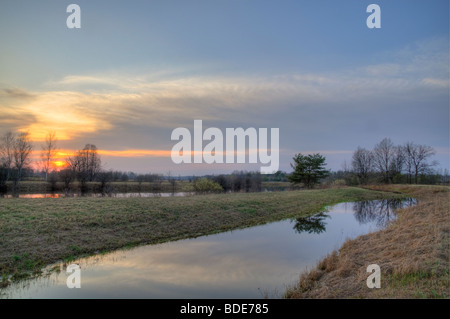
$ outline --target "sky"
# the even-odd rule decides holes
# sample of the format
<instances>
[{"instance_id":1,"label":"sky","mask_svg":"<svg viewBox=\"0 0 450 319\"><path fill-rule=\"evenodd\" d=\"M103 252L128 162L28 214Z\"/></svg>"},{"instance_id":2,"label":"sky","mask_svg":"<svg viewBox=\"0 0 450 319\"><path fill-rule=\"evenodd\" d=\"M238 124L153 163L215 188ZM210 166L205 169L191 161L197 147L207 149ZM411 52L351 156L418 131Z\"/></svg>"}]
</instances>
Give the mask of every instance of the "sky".
<instances>
[{"instance_id":1,"label":"sky","mask_svg":"<svg viewBox=\"0 0 450 319\"><path fill-rule=\"evenodd\" d=\"M351 163L352 152L359 146L371 149L386 136L396 144L411 142L433 146L440 168L449 168L450 145L449 126L449 0L385 1L340 0L328 1L201 0L115 1L92 0L46 1L2 0L0 4L0 136L9 131L30 133L35 149L39 150L48 131L55 131L61 157L92 143L97 146L105 169L178 175L229 173L235 170L258 170L261 164L239 164L173 163L170 153L177 141L171 140L172 131L180 126L193 132L194 120L202 120L203 128L217 127L225 134L226 128L279 128L279 169L289 172L294 154L320 153L325 156L329 169L338 170ZM368 29L366 7L374 2L381 10L381 28ZM81 28L68 28L66 22L70 14L65 11L71 3L79 4Z\"/></svg>"}]
</instances>

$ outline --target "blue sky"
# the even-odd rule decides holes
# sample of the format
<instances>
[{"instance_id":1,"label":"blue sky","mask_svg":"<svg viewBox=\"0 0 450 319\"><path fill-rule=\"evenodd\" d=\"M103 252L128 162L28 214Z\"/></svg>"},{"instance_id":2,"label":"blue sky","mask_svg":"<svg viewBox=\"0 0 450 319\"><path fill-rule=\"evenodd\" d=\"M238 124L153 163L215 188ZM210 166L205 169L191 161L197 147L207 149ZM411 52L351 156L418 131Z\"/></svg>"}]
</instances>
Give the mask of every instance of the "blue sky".
<instances>
[{"instance_id":1,"label":"blue sky","mask_svg":"<svg viewBox=\"0 0 450 319\"><path fill-rule=\"evenodd\" d=\"M174 143L170 138L171 131L177 127L192 128L194 119L202 119L205 127L276 127L280 129L280 169L288 170L293 154L300 152L321 152L326 156L330 168L339 170L344 160L350 162L352 152L359 146L371 148L384 137L390 137L396 145L409 141L432 146L437 150L436 158L444 168L449 168L449 1L355 1L194 1L183 1L2 1L0 9L0 132L26 130L32 132L37 146L47 130L55 130L62 149L78 149L90 142L108 151L143 150L170 150ZM227 172L251 166L174 165L169 156L117 156L105 152L104 161L109 168L126 170L191 173ZM68 29L66 8L71 2L81 6L81 29ZM381 29L368 29L366 7L375 2L381 7Z\"/></svg>"}]
</instances>

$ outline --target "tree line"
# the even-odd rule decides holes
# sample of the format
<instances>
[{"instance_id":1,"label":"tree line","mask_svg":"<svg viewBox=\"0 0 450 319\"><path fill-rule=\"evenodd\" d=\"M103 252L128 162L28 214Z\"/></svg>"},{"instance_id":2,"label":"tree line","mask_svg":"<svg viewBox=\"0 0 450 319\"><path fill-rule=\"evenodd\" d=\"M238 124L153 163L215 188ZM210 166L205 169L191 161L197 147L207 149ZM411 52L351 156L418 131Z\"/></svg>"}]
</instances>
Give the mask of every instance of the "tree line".
<instances>
[{"instance_id":1,"label":"tree line","mask_svg":"<svg viewBox=\"0 0 450 319\"><path fill-rule=\"evenodd\" d=\"M234 192L257 192L262 190L262 182L282 182L289 181L293 184L308 188L312 188L320 182L335 183L341 181L345 184L350 185L374 183L429 183L436 180L429 178L435 174L433 169L438 163L431 158L436 152L432 147L425 145L408 142L402 145L394 145L389 138L385 138L370 149L359 147L353 153L350 167L345 166L343 171L332 172L326 169L325 157L319 154L311 154L307 155L297 154L293 157L292 172L288 173L280 171L273 174L262 175L257 172L234 171L233 173L210 176L204 176L208 181L203 180L193 177L187 177L194 185L194 189L204 192L208 187L213 191ZM96 146L92 144L87 144L81 149L66 158L63 167L56 171L52 165L56 157L58 149L55 133L51 132L46 137L40 148L38 161L39 165L39 173L51 186L51 190L56 190L56 183L62 184L65 191L69 191L76 180L82 193L88 190L88 182L99 182L101 193L111 191L111 182L137 181L139 193L143 183L149 183L153 192L161 192L162 181L168 181L172 192L176 190L177 182L183 178L173 176L170 172L165 175L161 174L137 174L133 172L107 171L103 169L101 160ZM12 191L16 193L20 181L26 176L37 174L30 166L33 148L29 133L15 133L9 132L0 138L0 193L5 193L7 189L7 182L12 182ZM441 178L441 182L449 181Z\"/></svg>"},{"instance_id":2,"label":"tree line","mask_svg":"<svg viewBox=\"0 0 450 319\"><path fill-rule=\"evenodd\" d=\"M347 185L352 185L374 183L449 183L448 171L442 175L436 174L433 168L438 165L437 161L432 161L432 156L436 154L435 150L430 146L408 142L402 145L394 145L390 138L384 138L371 149L359 147L355 150L352 156L351 167L349 168L345 164L344 171L332 172L326 169L325 157L319 154L296 154L291 165L293 172L288 175L288 179L294 184L299 184L306 188L312 188L316 185L322 182L333 183L340 183L340 181Z\"/></svg>"},{"instance_id":3,"label":"tree line","mask_svg":"<svg viewBox=\"0 0 450 319\"><path fill-rule=\"evenodd\" d=\"M110 182L122 182L133 181L137 183L137 191L150 190L155 193L160 193L163 189L162 185L163 181L168 182L169 188L165 185L164 191L176 192L177 182L182 178L173 176L169 171L166 175L153 173L137 174L133 172L109 171L104 169L96 146L92 144L87 144L81 149L64 159L64 164L58 171L53 167L53 163L57 157L58 149L56 136L54 132L48 133L39 151L39 157L35 162L40 167L36 170L31 169L31 155L33 148L28 132L15 134L9 132L0 139L0 193L6 193L8 180L13 182L13 193L18 191L19 182L25 177L40 175L50 186L50 191L62 190L66 192L72 191L76 181L78 190L84 193L89 191L88 182L95 182L99 184L96 191L103 193L114 192ZM260 172L252 172L236 171L231 174L214 176L205 176L199 179L194 176L188 178L193 184L195 191L203 193L208 192L250 192L261 191L262 178ZM276 181L285 178L284 174L278 172L271 177Z\"/></svg>"},{"instance_id":4,"label":"tree line","mask_svg":"<svg viewBox=\"0 0 450 319\"><path fill-rule=\"evenodd\" d=\"M23 176L25 170L30 162L30 155L32 151L32 145L28 133L23 133L13 134L12 132L8 132L0 139L0 191L6 192L6 182L10 180L13 182L13 191L16 191Z\"/></svg>"},{"instance_id":5,"label":"tree line","mask_svg":"<svg viewBox=\"0 0 450 319\"><path fill-rule=\"evenodd\" d=\"M357 183L365 184L375 181L380 181L386 183L404 182L418 184L421 176L433 173L433 169L438 163L435 161L431 161L431 157L437 152L431 147L426 145L409 142L402 145L395 145L389 138L385 138L375 145L373 149L367 149L360 147L353 153L352 160L352 171L357 178Z\"/></svg>"},{"instance_id":6,"label":"tree line","mask_svg":"<svg viewBox=\"0 0 450 319\"><path fill-rule=\"evenodd\" d=\"M65 159L65 168L58 172L52 169L52 165L57 153L57 140L54 132L50 132L46 137L43 145L41 145L38 162L46 181L54 184L57 180L62 181L67 188L76 179L80 183L82 192L86 189L86 183L102 177L101 161L95 145L88 144L82 149ZM8 132L0 138L0 192L7 192L7 182L12 180L12 190L14 193L18 191L18 185L23 178L26 172L34 171L30 168L33 145L28 132L15 133Z\"/></svg>"}]
</instances>

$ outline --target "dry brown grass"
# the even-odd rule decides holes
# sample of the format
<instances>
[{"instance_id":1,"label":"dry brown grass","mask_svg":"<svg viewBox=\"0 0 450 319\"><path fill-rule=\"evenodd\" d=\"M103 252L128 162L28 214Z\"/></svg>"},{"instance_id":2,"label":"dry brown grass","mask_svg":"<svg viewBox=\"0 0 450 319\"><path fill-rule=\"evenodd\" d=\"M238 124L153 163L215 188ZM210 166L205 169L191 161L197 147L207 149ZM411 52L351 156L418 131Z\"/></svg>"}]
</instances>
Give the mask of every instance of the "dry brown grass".
<instances>
[{"instance_id":1,"label":"dry brown grass","mask_svg":"<svg viewBox=\"0 0 450 319\"><path fill-rule=\"evenodd\" d=\"M409 186L400 186L396 185L369 187L372 189L394 191L409 194L419 199L418 205L398 211L399 215L397 221L387 228L377 232L361 236L353 240L348 240L339 250L335 251L320 262L312 271L303 273L297 285L289 289L286 294L286 298L446 298L450 297L449 284L449 273L450 195L448 187ZM366 280L369 275L366 270L369 264L378 264L381 269L381 289L369 289L366 284Z\"/></svg>"}]
</instances>

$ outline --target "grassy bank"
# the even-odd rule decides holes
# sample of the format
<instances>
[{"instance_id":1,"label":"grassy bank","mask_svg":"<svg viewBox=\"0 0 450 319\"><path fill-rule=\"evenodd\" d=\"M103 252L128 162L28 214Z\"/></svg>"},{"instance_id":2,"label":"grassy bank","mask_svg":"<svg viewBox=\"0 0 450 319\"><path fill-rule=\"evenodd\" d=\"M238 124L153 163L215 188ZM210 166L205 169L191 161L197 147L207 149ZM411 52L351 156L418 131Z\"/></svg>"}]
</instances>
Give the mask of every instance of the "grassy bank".
<instances>
[{"instance_id":1,"label":"grassy bank","mask_svg":"<svg viewBox=\"0 0 450 319\"><path fill-rule=\"evenodd\" d=\"M29 272L38 271L44 266L60 260L68 260L85 255L143 244L150 244L220 232L288 218L313 214L326 205L346 201L366 200L396 196L391 193L353 188L265 193L248 193L209 195L183 197L157 198L50 198L43 199L7 198L0 199L0 273L5 277L13 274L13 279L22 277Z\"/></svg>"},{"instance_id":2,"label":"grassy bank","mask_svg":"<svg viewBox=\"0 0 450 319\"><path fill-rule=\"evenodd\" d=\"M398 219L389 227L381 231L362 236L346 242L339 250L334 252L318 263L317 267L302 274L297 285L286 292L286 298L449 298L450 294L449 278L450 226L450 187L418 186L403 186L393 185L387 186L370 187L373 189L396 192L416 197L419 201L418 205L399 211ZM370 264L379 264L381 271L381 289L368 289L366 282L367 278L370 274L365 271Z\"/></svg>"}]
</instances>

